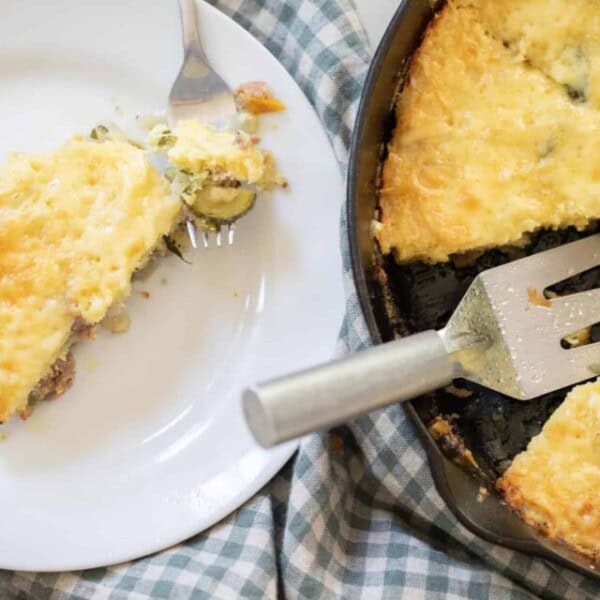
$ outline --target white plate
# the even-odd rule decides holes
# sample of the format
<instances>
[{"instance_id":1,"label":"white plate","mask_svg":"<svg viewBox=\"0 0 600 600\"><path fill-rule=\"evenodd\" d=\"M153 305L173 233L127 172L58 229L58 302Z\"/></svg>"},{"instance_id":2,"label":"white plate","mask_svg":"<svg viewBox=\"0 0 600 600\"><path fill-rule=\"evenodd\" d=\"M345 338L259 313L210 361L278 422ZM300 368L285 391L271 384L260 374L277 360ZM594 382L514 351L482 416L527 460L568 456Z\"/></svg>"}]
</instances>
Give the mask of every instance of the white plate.
<instances>
[{"instance_id":1,"label":"white plate","mask_svg":"<svg viewBox=\"0 0 600 600\"><path fill-rule=\"evenodd\" d=\"M338 246L338 213L343 192L341 178L328 141L309 103L284 69L256 40L216 10L202 3L199 15L210 59L231 85L254 79L267 80L289 108L285 114L269 116L262 131L265 145L274 151L291 189L265 198L240 226L235 247L198 252L191 268L172 256L165 258L147 281L136 283L136 291L150 291L150 300L135 292L129 304L133 323L126 335L104 334L77 347L78 374L73 388L59 400L38 406L29 421L5 424L6 439L0 440L0 513L2 517L0 568L31 570L66 570L106 565L145 555L179 542L220 520L261 488L288 459L296 446L288 445L267 453L254 444L240 414L239 395L243 385L329 358L344 309ZM179 19L176 0L3 0L0 24L1 131L0 160L11 150L54 149L75 131L87 132L100 119L128 124L136 114L162 109L181 57Z\"/></svg>"}]
</instances>

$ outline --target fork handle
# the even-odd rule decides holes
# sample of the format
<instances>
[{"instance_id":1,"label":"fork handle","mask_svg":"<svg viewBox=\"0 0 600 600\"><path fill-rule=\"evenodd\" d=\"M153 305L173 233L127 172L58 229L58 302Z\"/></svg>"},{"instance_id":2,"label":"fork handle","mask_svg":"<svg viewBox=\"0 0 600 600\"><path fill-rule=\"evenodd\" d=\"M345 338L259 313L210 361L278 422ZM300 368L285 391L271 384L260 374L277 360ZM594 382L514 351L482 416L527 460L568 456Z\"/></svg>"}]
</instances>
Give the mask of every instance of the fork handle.
<instances>
[{"instance_id":1,"label":"fork handle","mask_svg":"<svg viewBox=\"0 0 600 600\"><path fill-rule=\"evenodd\" d=\"M200 36L198 26L198 18L196 4L196 0L179 0L179 4L181 15L184 51L186 55L194 55L206 62L206 58L200 40Z\"/></svg>"},{"instance_id":2,"label":"fork handle","mask_svg":"<svg viewBox=\"0 0 600 600\"><path fill-rule=\"evenodd\" d=\"M317 430L332 427L358 416L397 402L407 400L451 383L457 373L457 363L451 359L440 334L435 331L428 331L362 351L340 360L261 384L243 392L243 408L247 423L256 440L265 448Z\"/></svg>"}]
</instances>

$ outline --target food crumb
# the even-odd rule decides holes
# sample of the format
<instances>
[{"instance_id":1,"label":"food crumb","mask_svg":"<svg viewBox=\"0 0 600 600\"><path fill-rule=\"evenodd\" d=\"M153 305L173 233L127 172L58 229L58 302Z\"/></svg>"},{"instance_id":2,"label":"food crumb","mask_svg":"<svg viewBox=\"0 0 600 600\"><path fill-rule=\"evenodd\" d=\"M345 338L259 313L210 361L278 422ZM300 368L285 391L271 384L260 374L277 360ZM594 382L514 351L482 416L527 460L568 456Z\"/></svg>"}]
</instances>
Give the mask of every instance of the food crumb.
<instances>
[{"instance_id":1,"label":"food crumb","mask_svg":"<svg viewBox=\"0 0 600 600\"><path fill-rule=\"evenodd\" d=\"M344 444L343 440L340 435L339 435L335 433L331 433L330 436L330 440L331 448L335 451L339 451L343 450Z\"/></svg>"},{"instance_id":2,"label":"food crumb","mask_svg":"<svg viewBox=\"0 0 600 600\"><path fill-rule=\"evenodd\" d=\"M4 441L8 439L8 434L5 432L0 432L0 441Z\"/></svg>"},{"instance_id":3,"label":"food crumb","mask_svg":"<svg viewBox=\"0 0 600 600\"><path fill-rule=\"evenodd\" d=\"M147 291L143 290L139 292L139 294L142 298L149 299L150 297L150 293Z\"/></svg>"},{"instance_id":4,"label":"food crumb","mask_svg":"<svg viewBox=\"0 0 600 600\"><path fill-rule=\"evenodd\" d=\"M527 291L528 293L528 297L529 303L539 306L547 308L551 308L552 304L551 300L547 299L540 291L535 288L530 287Z\"/></svg>"},{"instance_id":5,"label":"food crumb","mask_svg":"<svg viewBox=\"0 0 600 600\"><path fill-rule=\"evenodd\" d=\"M452 429L448 421L441 416L437 416L429 428L435 440L438 440L444 436L448 436L452 433Z\"/></svg>"},{"instance_id":6,"label":"food crumb","mask_svg":"<svg viewBox=\"0 0 600 600\"><path fill-rule=\"evenodd\" d=\"M567 344L568 348L575 348L586 345L591 343L591 327L586 327L571 334L563 338L563 341Z\"/></svg>"},{"instance_id":7,"label":"food crumb","mask_svg":"<svg viewBox=\"0 0 600 600\"><path fill-rule=\"evenodd\" d=\"M489 495L489 490L481 485L477 497L477 501L478 503L482 503L486 497L487 498Z\"/></svg>"},{"instance_id":8,"label":"food crumb","mask_svg":"<svg viewBox=\"0 0 600 600\"><path fill-rule=\"evenodd\" d=\"M463 388L456 387L455 385L450 385L445 388L445 391L454 396L460 398L468 398L472 396L473 392L467 389Z\"/></svg>"},{"instance_id":9,"label":"food crumb","mask_svg":"<svg viewBox=\"0 0 600 600\"><path fill-rule=\"evenodd\" d=\"M20 410L19 413L20 418L24 421L28 419L31 415L33 410L31 406L26 406L26 407Z\"/></svg>"},{"instance_id":10,"label":"food crumb","mask_svg":"<svg viewBox=\"0 0 600 600\"><path fill-rule=\"evenodd\" d=\"M285 104L276 98L271 90L266 83L258 81L253 81L241 85L235 90L234 95L239 109L254 115L282 111L286 108Z\"/></svg>"},{"instance_id":11,"label":"food crumb","mask_svg":"<svg viewBox=\"0 0 600 600\"><path fill-rule=\"evenodd\" d=\"M168 282L168 281L166 277L162 277L160 280L160 282L162 285L166 285Z\"/></svg>"},{"instance_id":12,"label":"food crumb","mask_svg":"<svg viewBox=\"0 0 600 600\"><path fill-rule=\"evenodd\" d=\"M87 371L92 372L96 370L99 366L99 361L97 357L93 356L88 356L84 361L84 366Z\"/></svg>"},{"instance_id":13,"label":"food crumb","mask_svg":"<svg viewBox=\"0 0 600 600\"><path fill-rule=\"evenodd\" d=\"M121 313L116 315L105 318L102 323L104 327L113 333L124 333L128 331L130 327L131 321L129 316L125 313Z\"/></svg>"}]
</instances>

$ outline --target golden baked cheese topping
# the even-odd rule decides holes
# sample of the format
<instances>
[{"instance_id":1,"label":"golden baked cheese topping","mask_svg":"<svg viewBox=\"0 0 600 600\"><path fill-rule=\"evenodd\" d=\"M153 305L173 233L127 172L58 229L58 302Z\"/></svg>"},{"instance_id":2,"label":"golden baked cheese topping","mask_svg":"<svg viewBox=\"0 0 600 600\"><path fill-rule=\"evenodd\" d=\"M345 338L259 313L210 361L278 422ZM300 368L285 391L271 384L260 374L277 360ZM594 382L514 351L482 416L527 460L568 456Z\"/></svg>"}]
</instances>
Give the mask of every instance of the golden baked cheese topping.
<instances>
[{"instance_id":1,"label":"golden baked cheese topping","mask_svg":"<svg viewBox=\"0 0 600 600\"><path fill-rule=\"evenodd\" d=\"M76 319L92 324L102 320L109 308L125 299L130 292L132 274L179 220L181 202L171 194L168 184L148 161L143 151L124 141L106 141L100 143L75 137L55 153L14 154L0 171L0 336L0 421L25 408L31 391L48 372L55 361L65 355Z\"/></svg>"},{"instance_id":2,"label":"golden baked cheese topping","mask_svg":"<svg viewBox=\"0 0 600 600\"><path fill-rule=\"evenodd\" d=\"M532 439L526 451L517 456L498 484L508 503L520 513L526 521L540 529L550 537L560 539L582 552L600 557L600 381L575 387L546 423L541 433Z\"/></svg>"},{"instance_id":3,"label":"golden baked cheese topping","mask_svg":"<svg viewBox=\"0 0 600 600\"><path fill-rule=\"evenodd\" d=\"M276 171L274 157L270 152L257 147L250 136L241 132L219 131L196 120L179 121L172 135L172 144L167 154L169 160L176 168L194 173L206 173L213 178L220 176L227 177L265 189L269 189L282 183L283 179Z\"/></svg>"},{"instance_id":4,"label":"golden baked cheese topping","mask_svg":"<svg viewBox=\"0 0 600 600\"><path fill-rule=\"evenodd\" d=\"M397 108L397 126L389 145L380 199L381 217L374 230L383 252L393 252L398 260L446 261L454 253L518 243L525 234L540 228L583 227L600 214L600 115L596 101L600 64L597 60L600 3L590 0L577 0L574 4L566 0L549 3L538 0L449 0L428 30L410 68L409 81L400 95Z\"/></svg>"},{"instance_id":5,"label":"golden baked cheese topping","mask_svg":"<svg viewBox=\"0 0 600 600\"><path fill-rule=\"evenodd\" d=\"M565 88L575 101L588 101L596 108L600 108L600 11L595 0L515 0L479 0L482 22L486 28L494 37L507 43L517 58L528 63Z\"/></svg>"}]
</instances>

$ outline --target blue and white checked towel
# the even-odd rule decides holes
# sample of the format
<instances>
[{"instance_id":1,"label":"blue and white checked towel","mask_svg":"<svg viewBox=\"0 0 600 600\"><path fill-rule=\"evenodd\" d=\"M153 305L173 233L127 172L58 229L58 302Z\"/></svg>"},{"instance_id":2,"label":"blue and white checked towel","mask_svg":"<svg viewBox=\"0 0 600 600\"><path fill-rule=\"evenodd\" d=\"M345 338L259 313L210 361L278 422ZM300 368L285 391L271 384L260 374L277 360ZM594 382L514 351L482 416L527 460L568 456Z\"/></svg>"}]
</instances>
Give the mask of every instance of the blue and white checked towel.
<instances>
[{"instance_id":1,"label":"blue and white checked towel","mask_svg":"<svg viewBox=\"0 0 600 600\"><path fill-rule=\"evenodd\" d=\"M448 511L435 490L417 434L398 405L357 421L331 434L314 435L304 441L296 455L270 484L229 518L187 542L150 558L118 566L76 573L46 574L0 572L0 598L23 599L104 598L108 599L183 598L232 599L238 598L345 599L494 598L599 598L600 585L564 569L486 543L465 530ZM330 137L340 163L344 167L359 94L369 61L366 39L351 0L211 0L264 43L296 79L317 110ZM347 290L347 316L342 329L340 351L354 350L370 343L351 282L347 247L343 247Z\"/></svg>"}]
</instances>

